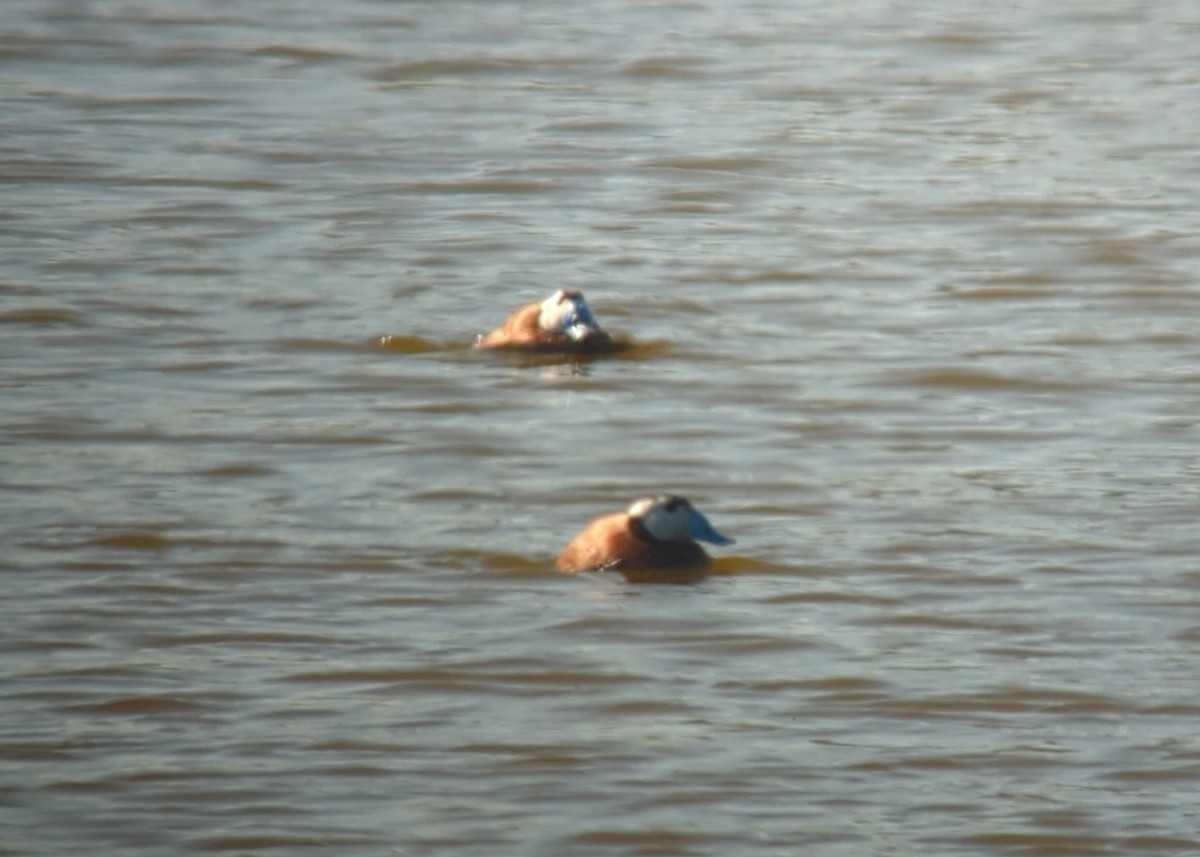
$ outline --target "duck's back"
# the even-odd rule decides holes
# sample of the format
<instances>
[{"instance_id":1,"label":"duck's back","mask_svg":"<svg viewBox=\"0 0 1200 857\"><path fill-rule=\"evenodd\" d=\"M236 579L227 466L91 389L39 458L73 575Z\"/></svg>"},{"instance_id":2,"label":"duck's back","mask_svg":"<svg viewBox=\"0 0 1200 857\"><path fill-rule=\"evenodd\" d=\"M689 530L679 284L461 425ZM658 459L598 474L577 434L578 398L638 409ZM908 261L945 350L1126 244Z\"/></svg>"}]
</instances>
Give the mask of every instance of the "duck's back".
<instances>
[{"instance_id":1,"label":"duck's back","mask_svg":"<svg viewBox=\"0 0 1200 857\"><path fill-rule=\"evenodd\" d=\"M478 348L518 348L535 346L543 343L549 337L538 327L538 319L541 305L533 303L515 311L507 318L501 326L480 338Z\"/></svg>"}]
</instances>

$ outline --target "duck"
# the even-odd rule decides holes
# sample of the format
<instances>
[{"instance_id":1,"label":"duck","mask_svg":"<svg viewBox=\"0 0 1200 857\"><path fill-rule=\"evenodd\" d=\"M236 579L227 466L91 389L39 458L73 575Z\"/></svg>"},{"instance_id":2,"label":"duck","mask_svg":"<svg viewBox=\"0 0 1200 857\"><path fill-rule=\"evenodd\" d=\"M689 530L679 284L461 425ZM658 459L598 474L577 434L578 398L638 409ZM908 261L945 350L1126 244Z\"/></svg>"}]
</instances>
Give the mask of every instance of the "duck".
<instances>
[{"instance_id":1,"label":"duck","mask_svg":"<svg viewBox=\"0 0 1200 857\"><path fill-rule=\"evenodd\" d=\"M701 569L712 560L696 540L721 546L733 544L735 540L719 533L689 501L677 495L663 494L636 499L626 510L597 517L565 547L556 560L557 570L569 573L606 570L627 571L643 571L661 569Z\"/></svg>"},{"instance_id":2,"label":"duck","mask_svg":"<svg viewBox=\"0 0 1200 857\"><path fill-rule=\"evenodd\" d=\"M543 301L531 303L515 311L496 329L477 337L475 347L479 349L498 349L541 352L558 351L593 353L617 350L619 346L597 323L582 293L574 290L560 289Z\"/></svg>"}]
</instances>

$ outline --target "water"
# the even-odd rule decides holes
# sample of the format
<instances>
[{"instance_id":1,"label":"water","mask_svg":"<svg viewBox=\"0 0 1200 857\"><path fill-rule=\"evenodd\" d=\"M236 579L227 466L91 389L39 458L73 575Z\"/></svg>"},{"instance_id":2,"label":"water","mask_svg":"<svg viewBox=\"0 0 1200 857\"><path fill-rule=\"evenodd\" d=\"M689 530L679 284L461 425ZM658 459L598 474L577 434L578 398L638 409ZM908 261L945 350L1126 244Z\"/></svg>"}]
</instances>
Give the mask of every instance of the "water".
<instances>
[{"instance_id":1,"label":"water","mask_svg":"<svg viewBox=\"0 0 1200 857\"><path fill-rule=\"evenodd\" d=\"M1200 588L1197 461L1200 114L1200 19L1192 3L817 4L704 3L161 3L8 2L2 30L0 357L4 573L0 794L1 854L482 854L1131 855L1196 853L1200 746L1195 737ZM664 489L684 494L737 541L696 586L635 585L606 575L558 576L552 557L592 517ZM628 356L577 364L473 354L472 336L559 287L582 288L603 325L640 343Z\"/></svg>"}]
</instances>

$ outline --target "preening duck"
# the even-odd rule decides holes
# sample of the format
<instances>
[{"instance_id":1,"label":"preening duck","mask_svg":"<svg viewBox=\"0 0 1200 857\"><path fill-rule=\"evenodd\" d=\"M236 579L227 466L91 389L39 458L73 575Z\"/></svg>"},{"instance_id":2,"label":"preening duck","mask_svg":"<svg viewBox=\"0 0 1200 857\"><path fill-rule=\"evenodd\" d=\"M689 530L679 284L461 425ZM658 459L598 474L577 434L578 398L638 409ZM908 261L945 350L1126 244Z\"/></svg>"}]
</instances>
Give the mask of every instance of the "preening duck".
<instances>
[{"instance_id":1,"label":"preening duck","mask_svg":"<svg viewBox=\"0 0 1200 857\"><path fill-rule=\"evenodd\" d=\"M544 301L527 305L513 312L500 327L477 338L476 347L482 349L503 349L541 352L558 351L593 353L616 350L618 346L596 321L581 292L560 289Z\"/></svg>"}]
</instances>

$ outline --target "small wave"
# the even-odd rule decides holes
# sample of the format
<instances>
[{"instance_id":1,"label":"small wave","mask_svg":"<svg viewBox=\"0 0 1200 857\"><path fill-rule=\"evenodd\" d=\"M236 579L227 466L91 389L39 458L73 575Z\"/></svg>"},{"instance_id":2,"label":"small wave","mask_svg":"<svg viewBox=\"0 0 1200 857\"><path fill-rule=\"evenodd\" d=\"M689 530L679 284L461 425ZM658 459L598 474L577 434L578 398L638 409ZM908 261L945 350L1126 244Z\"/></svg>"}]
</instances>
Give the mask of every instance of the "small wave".
<instances>
[{"instance_id":1,"label":"small wave","mask_svg":"<svg viewBox=\"0 0 1200 857\"><path fill-rule=\"evenodd\" d=\"M556 62L554 58L480 54L446 57L431 57L393 63L377 68L368 74L370 78L383 83L392 83L439 78L539 72L547 62Z\"/></svg>"},{"instance_id":2,"label":"small wave","mask_svg":"<svg viewBox=\"0 0 1200 857\"><path fill-rule=\"evenodd\" d=\"M205 706L198 703L176 697L166 696L129 696L98 703L73 706L73 710L98 714L139 715L166 714L202 710Z\"/></svg>"},{"instance_id":3,"label":"small wave","mask_svg":"<svg viewBox=\"0 0 1200 857\"><path fill-rule=\"evenodd\" d=\"M254 462L233 462L217 466L201 471L199 475L215 479L231 479L254 478L268 475L274 472L270 467Z\"/></svg>"},{"instance_id":4,"label":"small wave","mask_svg":"<svg viewBox=\"0 0 1200 857\"><path fill-rule=\"evenodd\" d=\"M954 388L970 390L1073 390L1084 386L1077 380L1061 380L1008 375L985 370L954 367L939 367L905 373L890 373L884 382L891 387L898 382L919 386Z\"/></svg>"},{"instance_id":5,"label":"small wave","mask_svg":"<svg viewBox=\"0 0 1200 857\"><path fill-rule=\"evenodd\" d=\"M660 54L642 57L626 63L621 69L621 73L626 76L640 78L697 78L707 76L700 67L708 62L707 58L698 55L686 54Z\"/></svg>"},{"instance_id":6,"label":"small wave","mask_svg":"<svg viewBox=\"0 0 1200 857\"><path fill-rule=\"evenodd\" d=\"M353 59L357 56L350 52L333 47L318 47L302 45L280 44L266 44L248 50L249 55L284 59L299 62L311 62Z\"/></svg>"},{"instance_id":7,"label":"small wave","mask_svg":"<svg viewBox=\"0 0 1200 857\"><path fill-rule=\"evenodd\" d=\"M131 530L114 533L97 537L88 542L93 546L118 550L159 551L167 549L170 545L169 541L162 536L151 532Z\"/></svg>"},{"instance_id":8,"label":"small wave","mask_svg":"<svg viewBox=\"0 0 1200 857\"><path fill-rule=\"evenodd\" d=\"M262 834L222 835L203 838L192 843L193 847L200 851L246 853L269 849L274 849L283 853L293 853L299 850L315 849L323 851L345 847L380 846L385 845L385 840L373 836L331 834L323 830L310 836L286 834Z\"/></svg>"},{"instance_id":9,"label":"small wave","mask_svg":"<svg viewBox=\"0 0 1200 857\"><path fill-rule=\"evenodd\" d=\"M483 176L460 179L415 181L407 184L407 189L414 192L432 194L535 194L559 190L563 186L558 182L544 179L496 177Z\"/></svg>"},{"instance_id":10,"label":"small wave","mask_svg":"<svg viewBox=\"0 0 1200 857\"><path fill-rule=\"evenodd\" d=\"M74 311L61 307L24 307L0 312L0 324L26 325L40 327L59 327L63 326L78 327L85 327L86 323L83 317Z\"/></svg>"},{"instance_id":11,"label":"small wave","mask_svg":"<svg viewBox=\"0 0 1200 857\"><path fill-rule=\"evenodd\" d=\"M446 347L427 338L413 335L399 334L384 334L372 341L376 347L385 351L407 354L424 354L438 351Z\"/></svg>"}]
</instances>

